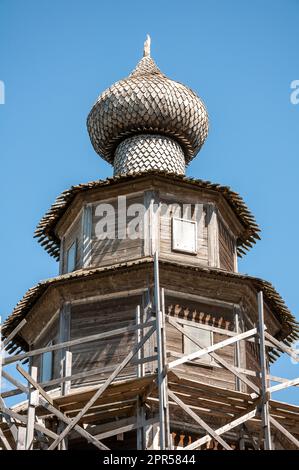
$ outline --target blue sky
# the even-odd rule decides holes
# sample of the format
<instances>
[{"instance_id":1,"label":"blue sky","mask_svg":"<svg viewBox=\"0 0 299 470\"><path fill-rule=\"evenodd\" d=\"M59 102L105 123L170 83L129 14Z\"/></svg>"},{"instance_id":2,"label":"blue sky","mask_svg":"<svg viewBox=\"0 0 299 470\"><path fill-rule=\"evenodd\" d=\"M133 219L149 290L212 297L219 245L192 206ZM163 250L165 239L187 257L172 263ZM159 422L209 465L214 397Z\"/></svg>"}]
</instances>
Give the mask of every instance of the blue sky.
<instances>
[{"instance_id":1,"label":"blue sky","mask_svg":"<svg viewBox=\"0 0 299 470\"><path fill-rule=\"evenodd\" d=\"M295 0L213 0L208 2L201 0L128 1L14 0L0 0L0 78L5 84L5 104L0 106L0 125L2 244L2 274L1 311L4 318L28 289L38 281L57 274L57 265L31 236L36 224L59 193L73 184L106 177L112 174L111 168L94 153L86 129L86 117L98 94L115 81L127 75L141 57L146 32L152 35L152 55L162 71L172 78L190 86L202 97L207 106L210 118L210 132L205 146L188 169L188 175L229 185L242 195L262 228L262 240L240 263L240 271L272 281L298 318L298 257L297 245L299 225L297 216L298 192L299 107L290 103L290 83L299 77L298 30L299 2ZM271 371L276 375L294 377L299 375L299 366L292 365L287 357L278 361ZM299 403L298 388L277 394L276 398Z\"/></svg>"}]
</instances>

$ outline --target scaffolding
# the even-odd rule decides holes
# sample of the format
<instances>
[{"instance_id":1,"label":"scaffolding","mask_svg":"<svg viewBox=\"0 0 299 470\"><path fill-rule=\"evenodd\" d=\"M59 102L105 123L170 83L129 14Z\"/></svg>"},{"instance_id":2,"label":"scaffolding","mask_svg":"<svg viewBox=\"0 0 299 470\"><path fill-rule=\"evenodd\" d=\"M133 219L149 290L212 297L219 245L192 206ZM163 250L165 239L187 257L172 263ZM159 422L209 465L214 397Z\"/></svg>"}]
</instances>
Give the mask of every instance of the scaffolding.
<instances>
[{"instance_id":1,"label":"scaffolding","mask_svg":"<svg viewBox=\"0 0 299 470\"><path fill-rule=\"evenodd\" d=\"M0 398L0 448L7 450L18 449L67 450L70 436L78 436L100 450L109 450L107 439L117 436L121 439L127 432L136 431L136 449L168 449L201 450L211 448L229 450L246 448L271 450L275 449L273 436L280 436L286 448L299 448L299 407L272 400L272 394L280 390L299 385L299 378L290 380L270 375L267 362L267 347L288 354L295 362L299 362L298 352L270 335L265 327L263 307L263 292L258 292L258 326L243 332L223 332L227 337L218 343L205 347L176 319L165 313L164 288L160 289L158 256L156 252L154 262L154 301L152 307L143 311L140 305L136 305L136 321L134 325L63 342L42 348L8 356L2 355L1 378L11 383L14 388L2 392ZM123 334L129 331L136 335L135 345L120 364L85 371L72 375L72 354L69 349L77 344L90 343ZM177 372L178 365L192 362L208 354L216 364L232 373L236 380L236 390L230 390L190 379ZM38 368L30 364L32 358L51 351L64 351L61 377L44 383L38 382ZM170 361L167 349L166 321L196 346L196 350L189 354L183 354ZM253 341L259 345L260 372L241 368L238 358L238 347L242 341ZM104 371L111 373L106 379L95 385L82 387L72 386L76 381L94 376ZM227 345L236 345L236 365L227 362L218 352ZM26 322L25 318L2 343L2 353ZM28 399L16 406L6 406L6 399L25 393ZM128 364L136 366L136 377L118 378ZM186 427L193 436L187 443L172 430ZM145 355L145 344L154 338L156 346L155 354L150 356ZM224 423L219 427L211 427L210 416L216 416ZM145 373L146 363L158 364L154 371ZM17 373L9 373L6 366L15 364ZM241 382L247 387L247 393L240 391ZM29 373L23 366L24 360L29 362ZM260 380L260 387L253 382L253 377ZM59 387L55 392L48 389L54 386Z\"/></svg>"}]
</instances>

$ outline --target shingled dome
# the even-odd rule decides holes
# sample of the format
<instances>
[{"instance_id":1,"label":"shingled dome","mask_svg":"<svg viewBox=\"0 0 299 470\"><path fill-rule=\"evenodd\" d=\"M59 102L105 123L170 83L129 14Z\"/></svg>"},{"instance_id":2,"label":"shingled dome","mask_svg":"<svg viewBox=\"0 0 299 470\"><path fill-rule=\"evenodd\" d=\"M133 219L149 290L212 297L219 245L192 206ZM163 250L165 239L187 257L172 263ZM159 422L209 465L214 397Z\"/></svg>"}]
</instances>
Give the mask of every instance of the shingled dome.
<instances>
[{"instance_id":1,"label":"shingled dome","mask_svg":"<svg viewBox=\"0 0 299 470\"><path fill-rule=\"evenodd\" d=\"M207 136L208 130L208 117L206 109L200 98L189 88L166 77L159 69L149 54L149 37L145 45L144 56L129 77L117 82L101 94L91 110L87 120L88 131L95 151L107 161L114 165L117 157L117 169L116 174L134 169L140 171L140 165L123 167L124 154L123 150L124 146L118 147L123 141L133 136L146 135L147 139L143 139L143 147L152 150L154 144L150 137L153 133L156 140L160 137L159 144L161 146L161 138L165 140L165 160L163 169L163 153L159 152L161 162L154 165L148 164L148 167L166 170L170 166L177 168L177 173L183 173L186 165L191 161L201 148ZM178 160L173 164L168 159L169 149L178 145L179 149L175 151L172 158ZM136 156L141 146L137 144ZM131 159L132 161L132 146L130 142ZM184 168L182 172L182 160Z\"/></svg>"}]
</instances>

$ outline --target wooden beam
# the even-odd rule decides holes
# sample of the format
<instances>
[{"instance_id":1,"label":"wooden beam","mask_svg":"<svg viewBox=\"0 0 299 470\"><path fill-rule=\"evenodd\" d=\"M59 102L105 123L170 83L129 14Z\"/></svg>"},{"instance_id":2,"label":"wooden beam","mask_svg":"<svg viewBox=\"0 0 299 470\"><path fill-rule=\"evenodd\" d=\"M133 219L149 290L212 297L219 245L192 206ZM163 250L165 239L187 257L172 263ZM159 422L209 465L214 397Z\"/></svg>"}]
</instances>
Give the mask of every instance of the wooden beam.
<instances>
[{"instance_id":1,"label":"wooden beam","mask_svg":"<svg viewBox=\"0 0 299 470\"><path fill-rule=\"evenodd\" d=\"M0 427L0 442L1 440L4 446L5 450L12 450L12 449L2 430Z\"/></svg>"},{"instance_id":2,"label":"wooden beam","mask_svg":"<svg viewBox=\"0 0 299 470\"><path fill-rule=\"evenodd\" d=\"M30 389L28 395L28 399L27 422L26 437L25 448L28 450L32 450L33 448L34 433L35 413L35 409L37 405L38 407L39 401L39 393L38 389ZM31 365L31 378L36 381L38 373L37 371L37 367Z\"/></svg>"},{"instance_id":3,"label":"wooden beam","mask_svg":"<svg viewBox=\"0 0 299 470\"><path fill-rule=\"evenodd\" d=\"M9 428L11 434L15 442L17 442L18 434L18 430L16 425L12 422L10 414L6 412L6 406L3 399L2 398L0 394L0 409Z\"/></svg>"},{"instance_id":4,"label":"wooden beam","mask_svg":"<svg viewBox=\"0 0 299 470\"><path fill-rule=\"evenodd\" d=\"M143 376L144 374L144 367L142 363L140 362L143 357L143 350L139 349L137 354L137 358L139 362L137 365L137 377L139 378ZM139 304L136 308L136 325L138 325L142 323L141 320L141 313L140 306ZM136 341L138 345L142 338L142 331L141 329L137 329Z\"/></svg>"},{"instance_id":5,"label":"wooden beam","mask_svg":"<svg viewBox=\"0 0 299 470\"><path fill-rule=\"evenodd\" d=\"M184 325L193 326L191 327L210 331L214 333L218 333L224 336L234 337L238 334L240 334L235 331L233 331L222 328L217 327L206 324L184 319L176 316L169 316L169 317L174 319L177 323ZM247 338L243 341L254 343L256 344L256 343L258 339L256 338ZM265 345L270 347L274 347L270 341L265 341Z\"/></svg>"},{"instance_id":6,"label":"wooden beam","mask_svg":"<svg viewBox=\"0 0 299 470\"><path fill-rule=\"evenodd\" d=\"M17 450L25 450L26 448L26 427L20 426L18 428L17 446Z\"/></svg>"},{"instance_id":7,"label":"wooden beam","mask_svg":"<svg viewBox=\"0 0 299 470\"><path fill-rule=\"evenodd\" d=\"M260 359L261 375L262 409L262 418L264 438L264 450L271 450L272 446L270 426L269 415L269 395L267 392L267 371L265 342L264 313L264 306L263 293L261 290L258 294L258 331L260 343Z\"/></svg>"},{"instance_id":8,"label":"wooden beam","mask_svg":"<svg viewBox=\"0 0 299 470\"><path fill-rule=\"evenodd\" d=\"M248 379L237 371L235 367L226 361L220 356L216 353L214 352L210 352L211 357L228 370L238 377L247 385L258 394L260 393L260 392L259 388ZM188 338L197 346L201 349L203 349L199 342L194 336L187 332L177 324L178 323L171 318L172 317L166 316L168 322L184 335Z\"/></svg>"},{"instance_id":9,"label":"wooden beam","mask_svg":"<svg viewBox=\"0 0 299 470\"><path fill-rule=\"evenodd\" d=\"M15 420L25 425L27 425L27 417L26 415L22 415L13 411L13 410L6 408L2 409L2 413L8 415ZM53 432L45 427L35 422L34 424L34 428L38 431L54 439L58 437L58 435Z\"/></svg>"},{"instance_id":10,"label":"wooden beam","mask_svg":"<svg viewBox=\"0 0 299 470\"><path fill-rule=\"evenodd\" d=\"M24 378L26 378L29 383L37 390L38 390L41 395L48 401L53 405L53 401L52 399L37 382L34 378L29 375L18 363L16 367L16 368L21 374Z\"/></svg>"},{"instance_id":11,"label":"wooden beam","mask_svg":"<svg viewBox=\"0 0 299 470\"><path fill-rule=\"evenodd\" d=\"M165 305L165 291L163 287L161 290L161 315L162 337L162 347L163 359L164 381L164 397L165 419L165 443L167 449L172 449L172 440L170 432L170 420L169 414L168 391L168 379L166 371L167 369L167 355L166 346L167 348L166 331L165 318L166 314Z\"/></svg>"},{"instance_id":12,"label":"wooden beam","mask_svg":"<svg viewBox=\"0 0 299 470\"><path fill-rule=\"evenodd\" d=\"M217 433L204 421L195 413L193 411L190 407L185 404L170 390L168 390L169 397L174 401L191 417L209 434L217 441L227 450L232 450L231 448Z\"/></svg>"},{"instance_id":13,"label":"wooden beam","mask_svg":"<svg viewBox=\"0 0 299 470\"><path fill-rule=\"evenodd\" d=\"M267 389L267 392L270 393L281 390L285 389L292 386L297 386L299 383L299 378L295 378L297 379L287 380L287 381L277 385L271 387Z\"/></svg>"},{"instance_id":14,"label":"wooden beam","mask_svg":"<svg viewBox=\"0 0 299 470\"><path fill-rule=\"evenodd\" d=\"M167 395L166 368L166 352L165 337L163 340L163 321L161 307L159 272L158 252L156 250L154 257L154 289L156 317L156 331L157 341L158 363L158 375L157 380L158 386L159 408L159 415L160 425L159 432L160 450L164 450L168 448L169 432L166 418L167 408L166 393Z\"/></svg>"},{"instance_id":15,"label":"wooden beam","mask_svg":"<svg viewBox=\"0 0 299 470\"><path fill-rule=\"evenodd\" d=\"M52 404L52 399L46 391L42 389L43 390L43 394L40 393L39 399L42 405L59 419L67 424L71 424L71 419L66 416ZM81 435L94 445L101 450L109 450L109 448L96 439L87 432L80 426L74 426L75 431ZM37 384L29 375L28 380L35 388ZM58 439L59 436L55 435L57 436L53 439ZM37 425L35 422L35 428L37 429ZM41 388L39 385L39 392ZM25 417L26 421L28 419ZM41 428L41 426L38 427Z\"/></svg>"},{"instance_id":16,"label":"wooden beam","mask_svg":"<svg viewBox=\"0 0 299 470\"><path fill-rule=\"evenodd\" d=\"M138 345L135 345L130 353L126 357L123 361L108 378L103 385L99 388L88 402L77 415L75 418L73 418L64 431L60 434L59 438L54 441L49 448L49 450L54 450L57 446L66 436L71 430L80 420L89 409L100 397L112 382L115 378L124 368L128 364L138 351L145 343L155 330L154 326L147 333Z\"/></svg>"},{"instance_id":17,"label":"wooden beam","mask_svg":"<svg viewBox=\"0 0 299 470\"><path fill-rule=\"evenodd\" d=\"M239 341L235 344L235 367L237 368L241 366L241 345ZM237 335L240 333L240 326L239 309L238 307L234 307L234 325L235 331ZM239 377L235 376L235 380L236 390L241 391L241 382Z\"/></svg>"},{"instance_id":18,"label":"wooden beam","mask_svg":"<svg viewBox=\"0 0 299 470\"><path fill-rule=\"evenodd\" d=\"M48 352L57 350L77 345L95 341L108 338L114 336L120 335L129 332L134 331L140 328L147 328L155 324L154 320L149 322L145 324L141 324L137 326L133 325L126 327L117 329L110 331L97 334L57 344L48 347L42 348L28 352L23 354L19 354L5 358L3 361L3 365L7 365L31 357Z\"/></svg>"},{"instance_id":19,"label":"wooden beam","mask_svg":"<svg viewBox=\"0 0 299 470\"><path fill-rule=\"evenodd\" d=\"M234 337L221 341L214 345L201 349L169 363L168 366L169 369L172 369L177 366L191 360L200 358L209 353L217 350L229 345L234 344L238 341L240 341L245 338L255 335L257 331L255 327L254 329L244 332Z\"/></svg>"},{"instance_id":20,"label":"wooden beam","mask_svg":"<svg viewBox=\"0 0 299 470\"><path fill-rule=\"evenodd\" d=\"M215 430L215 433L220 436L226 432L227 432L245 422L255 417L257 411L256 408L250 411L247 411L243 414L229 423ZM191 450L196 449L212 440L212 436L208 435L197 440L184 448L184 450Z\"/></svg>"},{"instance_id":21,"label":"wooden beam","mask_svg":"<svg viewBox=\"0 0 299 470\"><path fill-rule=\"evenodd\" d=\"M57 385L65 382L69 382L99 374L112 372L118 364L115 365L97 368L75 374L69 375L48 381L39 383L43 388L48 386ZM2 397L5 398L19 394L24 393L28 394L28 390L24 386L23 389L18 388L2 393ZM150 362L155 362L158 356L156 355L143 358L140 361L136 360L132 360L132 365L144 364ZM7 373L3 369L3 375Z\"/></svg>"},{"instance_id":22,"label":"wooden beam","mask_svg":"<svg viewBox=\"0 0 299 470\"><path fill-rule=\"evenodd\" d=\"M116 429L112 429L98 434L94 436L98 439L104 439L118 434L128 432L139 428L144 425L136 422L131 424L120 426ZM148 420L145 422L146 425L151 424L158 422L157 418L153 418Z\"/></svg>"},{"instance_id":23,"label":"wooden beam","mask_svg":"<svg viewBox=\"0 0 299 470\"><path fill-rule=\"evenodd\" d=\"M65 379L62 383L61 387L61 391L62 395L65 395L69 393L71 389L71 380L67 378L70 377L72 373L72 353L69 351L65 351L65 353L62 365L62 370L63 378L66 378Z\"/></svg>"},{"instance_id":24,"label":"wooden beam","mask_svg":"<svg viewBox=\"0 0 299 470\"><path fill-rule=\"evenodd\" d=\"M271 424L275 427L290 441L298 448L299 448L299 441L288 431L274 418L271 416L270 415L270 420Z\"/></svg>"}]
</instances>

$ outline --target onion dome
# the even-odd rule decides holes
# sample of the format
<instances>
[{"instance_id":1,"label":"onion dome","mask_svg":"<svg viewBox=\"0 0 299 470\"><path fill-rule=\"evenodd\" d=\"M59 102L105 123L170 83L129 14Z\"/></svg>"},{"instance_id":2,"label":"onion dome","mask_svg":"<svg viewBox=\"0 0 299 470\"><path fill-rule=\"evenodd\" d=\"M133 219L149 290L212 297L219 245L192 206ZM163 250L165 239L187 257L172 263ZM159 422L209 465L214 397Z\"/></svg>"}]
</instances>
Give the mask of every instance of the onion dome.
<instances>
[{"instance_id":1,"label":"onion dome","mask_svg":"<svg viewBox=\"0 0 299 470\"><path fill-rule=\"evenodd\" d=\"M189 88L166 77L159 69L150 55L150 39L148 35L144 48L144 56L130 75L126 78L117 82L101 94L89 114L87 121L88 130L93 147L99 155L114 166L114 174L121 174L136 171L145 171L155 169L184 174L186 165L193 159L203 145L208 133L208 117L206 109L200 98Z\"/></svg>"}]
</instances>

